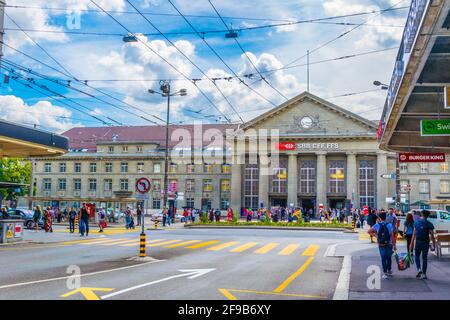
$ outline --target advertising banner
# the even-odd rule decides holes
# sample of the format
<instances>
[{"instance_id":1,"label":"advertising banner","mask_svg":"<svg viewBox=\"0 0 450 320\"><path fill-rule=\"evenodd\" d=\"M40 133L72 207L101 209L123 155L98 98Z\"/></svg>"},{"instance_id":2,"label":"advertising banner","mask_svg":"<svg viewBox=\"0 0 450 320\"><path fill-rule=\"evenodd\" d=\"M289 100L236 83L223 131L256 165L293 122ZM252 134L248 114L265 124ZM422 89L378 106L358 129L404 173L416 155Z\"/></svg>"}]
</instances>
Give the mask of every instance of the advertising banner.
<instances>
[{"instance_id":1,"label":"advertising banner","mask_svg":"<svg viewBox=\"0 0 450 320\"><path fill-rule=\"evenodd\" d=\"M445 153L400 153L399 156L399 162L405 163L414 162L425 162L438 163L445 162L446 158Z\"/></svg>"}]
</instances>

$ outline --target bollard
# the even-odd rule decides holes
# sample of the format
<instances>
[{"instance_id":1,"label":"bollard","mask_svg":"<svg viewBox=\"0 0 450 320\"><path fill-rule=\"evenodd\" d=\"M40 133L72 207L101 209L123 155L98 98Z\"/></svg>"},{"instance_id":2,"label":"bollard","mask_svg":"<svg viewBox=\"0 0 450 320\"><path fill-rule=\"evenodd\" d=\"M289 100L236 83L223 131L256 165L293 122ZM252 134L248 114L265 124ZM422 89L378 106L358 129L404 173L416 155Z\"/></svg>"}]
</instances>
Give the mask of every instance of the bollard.
<instances>
[{"instance_id":1,"label":"bollard","mask_svg":"<svg viewBox=\"0 0 450 320\"><path fill-rule=\"evenodd\" d=\"M75 216L75 220L74 224L75 222L74 226L75 230L79 230L79 222L78 215Z\"/></svg>"},{"instance_id":2,"label":"bollard","mask_svg":"<svg viewBox=\"0 0 450 320\"><path fill-rule=\"evenodd\" d=\"M154 225L156 231L157 228L158 230L158 222L159 222L157 218L156 217Z\"/></svg>"},{"instance_id":3,"label":"bollard","mask_svg":"<svg viewBox=\"0 0 450 320\"><path fill-rule=\"evenodd\" d=\"M356 223L356 219L352 219L352 232L355 232Z\"/></svg>"},{"instance_id":4,"label":"bollard","mask_svg":"<svg viewBox=\"0 0 450 320\"><path fill-rule=\"evenodd\" d=\"M141 257L145 257L146 255L146 235L145 233L141 233L140 236L140 252L139 256Z\"/></svg>"}]
</instances>

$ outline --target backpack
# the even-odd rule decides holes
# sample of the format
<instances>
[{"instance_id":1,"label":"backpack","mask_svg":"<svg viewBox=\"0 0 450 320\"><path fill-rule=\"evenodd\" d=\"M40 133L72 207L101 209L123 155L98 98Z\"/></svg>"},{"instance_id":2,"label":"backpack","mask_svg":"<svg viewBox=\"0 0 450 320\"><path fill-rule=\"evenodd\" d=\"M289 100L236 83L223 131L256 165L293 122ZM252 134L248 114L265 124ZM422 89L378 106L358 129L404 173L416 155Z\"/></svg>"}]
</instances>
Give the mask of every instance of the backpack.
<instances>
[{"instance_id":1,"label":"backpack","mask_svg":"<svg viewBox=\"0 0 450 320\"><path fill-rule=\"evenodd\" d=\"M429 233L430 229L428 224L426 220L420 220L416 225L416 240L425 242L429 242Z\"/></svg>"},{"instance_id":2,"label":"backpack","mask_svg":"<svg viewBox=\"0 0 450 320\"><path fill-rule=\"evenodd\" d=\"M389 229L387 223L384 222L379 224L380 227L379 228L377 239L378 240L378 244L382 246L385 246L390 244L390 236Z\"/></svg>"}]
</instances>

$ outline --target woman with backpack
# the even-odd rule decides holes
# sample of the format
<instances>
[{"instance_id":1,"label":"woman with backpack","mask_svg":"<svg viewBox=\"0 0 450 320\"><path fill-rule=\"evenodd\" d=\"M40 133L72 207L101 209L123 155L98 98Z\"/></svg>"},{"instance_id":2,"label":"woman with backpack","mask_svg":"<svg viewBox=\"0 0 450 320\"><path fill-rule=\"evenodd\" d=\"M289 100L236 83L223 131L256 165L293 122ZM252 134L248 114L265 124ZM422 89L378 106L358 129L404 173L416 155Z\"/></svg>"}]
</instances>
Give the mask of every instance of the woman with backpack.
<instances>
[{"instance_id":1,"label":"woman with backpack","mask_svg":"<svg viewBox=\"0 0 450 320\"><path fill-rule=\"evenodd\" d=\"M414 218L412 214L410 213L409 212L404 223L403 234L404 238L406 238L407 242L407 247L408 253L411 253L412 252L410 248L411 248L411 243L414 230Z\"/></svg>"},{"instance_id":2,"label":"woman with backpack","mask_svg":"<svg viewBox=\"0 0 450 320\"><path fill-rule=\"evenodd\" d=\"M419 220L415 222L414 226L414 230L410 250L412 251L414 248L416 266L417 266L418 273L416 276L417 279L427 279L427 274L426 276L427 268L428 252L430 249L430 237L433 244L432 251L434 251L435 246L436 242L434 236L434 227L432 223L427 220L431 212L427 210L423 210L421 216Z\"/></svg>"}]
</instances>

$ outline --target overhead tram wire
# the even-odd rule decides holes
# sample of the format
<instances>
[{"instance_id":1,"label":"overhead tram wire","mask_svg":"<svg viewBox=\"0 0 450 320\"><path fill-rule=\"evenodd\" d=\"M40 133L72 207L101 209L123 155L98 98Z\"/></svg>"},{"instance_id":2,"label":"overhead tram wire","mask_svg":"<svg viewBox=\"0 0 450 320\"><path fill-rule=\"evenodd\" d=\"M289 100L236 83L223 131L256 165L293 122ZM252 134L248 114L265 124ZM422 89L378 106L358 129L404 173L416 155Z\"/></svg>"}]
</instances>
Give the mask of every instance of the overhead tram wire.
<instances>
[{"instance_id":1,"label":"overhead tram wire","mask_svg":"<svg viewBox=\"0 0 450 320\"><path fill-rule=\"evenodd\" d=\"M231 102L228 98L214 81L190 58L171 41L164 33L160 31L160 29L145 16L141 13L139 9L130 1L126 0L129 5L141 15L148 23L149 24L158 32L184 57L205 77L212 83L217 90L222 96L230 107L234 113L238 114L237 111ZM243 122L242 118L240 118L242 121Z\"/></svg>"},{"instance_id":2,"label":"overhead tram wire","mask_svg":"<svg viewBox=\"0 0 450 320\"><path fill-rule=\"evenodd\" d=\"M261 73L254 63L250 58L247 53L243 48L239 41L235 37L234 40L248 60L251 64L252 66L259 75L264 82L268 85L282 97L286 100L290 100L285 95L271 84ZM231 31L228 27L228 26L214 5L211 1L212 0L208 0L208 1L220 19L227 29L231 32Z\"/></svg>"},{"instance_id":3,"label":"overhead tram wire","mask_svg":"<svg viewBox=\"0 0 450 320\"><path fill-rule=\"evenodd\" d=\"M200 89L198 85L194 82L187 76L181 71L166 59L153 49L146 43L137 37L137 40L150 50L152 52L165 62L184 78L192 83L211 105L229 122L230 122L230 120L214 103L204 92L204 91ZM133 34L130 30L119 21L113 16L106 11L93 0L89 1L94 4L96 7L100 9L118 24L126 31Z\"/></svg>"},{"instance_id":4,"label":"overhead tram wire","mask_svg":"<svg viewBox=\"0 0 450 320\"><path fill-rule=\"evenodd\" d=\"M242 80L240 76L236 74L236 73L225 61L218 53L206 40L197 30L187 18L181 12L173 3L171 0L167 0L180 15L191 28L193 31L197 33L197 34L207 46L216 56L227 68L239 81L241 83L247 87L247 88L255 93L266 101L273 105L274 106L276 106L276 104L269 100L253 88L248 85L244 80ZM240 121L244 122L240 116L239 115Z\"/></svg>"}]
</instances>

